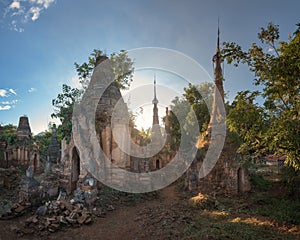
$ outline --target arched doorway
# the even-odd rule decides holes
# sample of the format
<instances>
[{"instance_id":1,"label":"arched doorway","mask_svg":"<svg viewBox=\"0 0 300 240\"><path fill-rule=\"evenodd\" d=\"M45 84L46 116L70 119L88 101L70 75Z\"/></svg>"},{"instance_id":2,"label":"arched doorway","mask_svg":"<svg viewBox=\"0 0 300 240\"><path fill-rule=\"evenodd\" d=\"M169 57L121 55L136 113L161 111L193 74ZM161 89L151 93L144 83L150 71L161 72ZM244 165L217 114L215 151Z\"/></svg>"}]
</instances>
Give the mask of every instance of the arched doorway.
<instances>
[{"instance_id":1,"label":"arched doorway","mask_svg":"<svg viewBox=\"0 0 300 240\"><path fill-rule=\"evenodd\" d=\"M74 147L72 151L72 160L71 167L72 165L71 174L71 191L75 190L77 186L77 183L79 179L80 171L80 159L78 151L76 147Z\"/></svg>"},{"instance_id":2,"label":"arched doorway","mask_svg":"<svg viewBox=\"0 0 300 240\"><path fill-rule=\"evenodd\" d=\"M158 158L156 161L156 169L160 169L160 162Z\"/></svg>"},{"instance_id":3,"label":"arched doorway","mask_svg":"<svg viewBox=\"0 0 300 240\"><path fill-rule=\"evenodd\" d=\"M243 192L243 188L244 176L244 172L242 168L239 168L237 172L237 185L238 183L237 189L238 193L239 193Z\"/></svg>"}]
</instances>

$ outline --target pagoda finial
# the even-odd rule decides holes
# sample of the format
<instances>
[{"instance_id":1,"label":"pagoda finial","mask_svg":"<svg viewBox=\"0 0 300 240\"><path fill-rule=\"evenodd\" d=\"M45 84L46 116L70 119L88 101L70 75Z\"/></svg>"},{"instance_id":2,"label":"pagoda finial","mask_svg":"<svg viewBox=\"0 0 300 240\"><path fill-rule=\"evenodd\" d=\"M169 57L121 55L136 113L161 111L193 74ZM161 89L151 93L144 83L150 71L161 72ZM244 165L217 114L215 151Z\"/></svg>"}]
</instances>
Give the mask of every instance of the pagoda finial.
<instances>
[{"instance_id":1,"label":"pagoda finial","mask_svg":"<svg viewBox=\"0 0 300 240\"><path fill-rule=\"evenodd\" d=\"M226 115L226 113L222 112L222 109L220 109L220 102L221 100L224 104L224 98L223 75L223 71L221 65L223 60L222 59L220 47L220 34L219 21L219 17L218 19L218 23L217 44L217 49L215 54L212 59L214 64L214 92L212 108L211 116L209 124L207 130L206 135L207 139L210 139L212 135L212 129L214 126L218 126L219 122L224 120L221 116L220 118L221 115ZM200 144L199 146L203 143Z\"/></svg>"},{"instance_id":2,"label":"pagoda finial","mask_svg":"<svg viewBox=\"0 0 300 240\"><path fill-rule=\"evenodd\" d=\"M213 58L214 66L214 75L216 86L218 89L222 97L222 98L224 102L224 98L223 81L223 71L221 65L223 61L221 54L220 43L220 32L219 21L219 17L218 19L218 23L217 42L217 48L216 53Z\"/></svg>"},{"instance_id":3,"label":"pagoda finial","mask_svg":"<svg viewBox=\"0 0 300 240\"><path fill-rule=\"evenodd\" d=\"M158 100L156 96L156 76L154 73L154 98L152 102L153 106L153 126L157 124L158 126L159 122L158 113L158 109L157 104L158 106Z\"/></svg>"},{"instance_id":4,"label":"pagoda finial","mask_svg":"<svg viewBox=\"0 0 300 240\"><path fill-rule=\"evenodd\" d=\"M154 98L152 102L153 104L157 104L158 102L156 95L156 75L154 72Z\"/></svg>"},{"instance_id":5,"label":"pagoda finial","mask_svg":"<svg viewBox=\"0 0 300 240\"><path fill-rule=\"evenodd\" d=\"M218 32L217 36L218 34L217 41L217 49L219 52L220 48L220 35L219 22L219 16L218 19Z\"/></svg>"}]
</instances>

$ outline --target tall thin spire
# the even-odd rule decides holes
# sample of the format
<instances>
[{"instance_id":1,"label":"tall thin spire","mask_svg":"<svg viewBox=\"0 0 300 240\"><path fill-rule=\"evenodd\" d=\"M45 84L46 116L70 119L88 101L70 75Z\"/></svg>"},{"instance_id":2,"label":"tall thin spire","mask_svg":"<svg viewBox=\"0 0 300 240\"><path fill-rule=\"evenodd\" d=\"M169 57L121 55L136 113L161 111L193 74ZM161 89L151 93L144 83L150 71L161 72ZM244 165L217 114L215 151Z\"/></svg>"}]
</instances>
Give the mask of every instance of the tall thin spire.
<instances>
[{"instance_id":1,"label":"tall thin spire","mask_svg":"<svg viewBox=\"0 0 300 240\"><path fill-rule=\"evenodd\" d=\"M214 72L215 84L219 91L224 102L224 97L223 80L223 76L222 72L223 72L221 65L222 61L223 61L222 59L220 47L220 32L219 21L219 17L218 19L218 23L217 42L217 48L216 53L213 58L213 61L215 65L214 68L215 66Z\"/></svg>"},{"instance_id":2,"label":"tall thin spire","mask_svg":"<svg viewBox=\"0 0 300 240\"><path fill-rule=\"evenodd\" d=\"M158 102L158 100L156 96L156 75L154 72L154 98L152 102L153 104L157 104Z\"/></svg>"},{"instance_id":3,"label":"tall thin spire","mask_svg":"<svg viewBox=\"0 0 300 240\"><path fill-rule=\"evenodd\" d=\"M152 102L153 104L153 118L152 131L151 138L154 139L154 142L159 143L160 140L161 142L161 137L162 137L159 124L158 109L158 100L156 96L156 76L154 73L154 98Z\"/></svg>"},{"instance_id":4,"label":"tall thin spire","mask_svg":"<svg viewBox=\"0 0 300 240\"><path fill-rule=\"evenodd\" d=\"M222 59L220 47L220 35L219 22L219 18L218 21L218 28L217 45L217 49L215 54L213 58L214 68L214 95L213 100L212 111L210 120L207 131L207 136L209 140L211 137L211 129L216 125L218 125L222 118L220 118L220 116L226 114L221 111L219 104L223 103L224 101L223 77L221 64L223 60Z\"/></svg>"},{"instance_id":5,"label":"tall thin spire","mask_svg":"<svg viewBox=\"0 0 300 240\"><path fill-rule=\"evenodd\" d=\"M219 16L218 18L218 28L217 41L217 51L220 51L220 35L219 22Z\"/></svg>"},{"instance_id":6,"label":"tall thin spire","mask_svg":"<svg viewBox=\"0 0 300 240\"><path fill-rule=\"evenodd\" d=\"M158 112L157 103L158 105L158 100L156 96L156 76L154 73L154 98L152 102L153 106L154 104L153 109L153 125L158 124L159 124Z\"/></svg>"}]
</instances>

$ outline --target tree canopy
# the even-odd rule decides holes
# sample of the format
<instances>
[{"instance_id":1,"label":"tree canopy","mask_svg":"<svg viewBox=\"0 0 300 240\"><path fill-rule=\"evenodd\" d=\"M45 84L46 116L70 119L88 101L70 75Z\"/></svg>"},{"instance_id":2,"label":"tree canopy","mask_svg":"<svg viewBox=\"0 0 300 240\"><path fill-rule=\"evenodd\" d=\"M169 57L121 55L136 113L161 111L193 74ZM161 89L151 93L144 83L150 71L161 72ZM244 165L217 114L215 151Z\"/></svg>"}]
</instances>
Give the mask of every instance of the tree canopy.
<instances>
[{"instance_id":1,"label":"tree canopy","mask_svg":"<svg viewBox=\"0 0 300 240\"><path fill-rule=\"evenodd\" d=\"M133 62L128 56L127 51L122 50L118 53L112 53L109 58L113 71L115 77L115 81L120 89L124 89L128 88L132 80L134 68L133 67ZM94 49L90 56L88 58L87 62L81 63L83 64L74 63L77 73L83 88L87 88L93 71L99 58L106 57L106 54L102 51L98 49Z\"/></svg>"},{"instance_id":2,"label":"tree canopy","mask_svg":"<svg viewBox=\"0 0 300 240\"><path fill-rule=\"evenodd\" d=\"M0 142L4 142L8 145L15 145L13 144L17 143L17 127L12 124L7 124L9 125L0 126L2 133L1 135L0 133Z\"/></svg>"},{"instance_id":3,"label":"tree canopy","mask_svg":"<svg viewBox=\"0 0 300 240\"><path fill-rule=\"evenodd\" d=\"M258 85L262 87L262 91L254 93L247 91L239 93L234 102L235 108L230 111L228 118L229 127L240 135L244 141L243 151L247 149L253 151L260 151L262 148L278 155L286 155L286 164L297 170L300 170L300 81L300 37L299 24L296 32L286 41L280 41L279 26L269 23L266 28L262 28L258 34L259 44L255 43L245 52L237 43L231 42L225 42L222 53L228 63L232 63L236 66L242 63L248 65L249 69L255 74L254 84ZM259 95L263 99L260 106L252 103ZM243 123L247 124L244 127Z\"/></svg>"},{"instance_id":4,"label":"tree canopy","mask_svg":"<svg viewBox=\"0 0 300 240\"><path fill-rule=\"evenodd\" d=\"M181 134L187 134L194 129L193 125L198 124L199 130L205 131L207 127L210 118L210 114L207 105L212 105L214 87L214 83L205 82L197 86L191 84L190 83L188 87L184 88L184 93L181 98L177 97L173 99L169 115L170 129L172 142L171 146L176 149L180 144ZM183 127L181 126L177 119L185 119ZM197 119L193 118L196 114Z\"/></svg>"}]
</instances>

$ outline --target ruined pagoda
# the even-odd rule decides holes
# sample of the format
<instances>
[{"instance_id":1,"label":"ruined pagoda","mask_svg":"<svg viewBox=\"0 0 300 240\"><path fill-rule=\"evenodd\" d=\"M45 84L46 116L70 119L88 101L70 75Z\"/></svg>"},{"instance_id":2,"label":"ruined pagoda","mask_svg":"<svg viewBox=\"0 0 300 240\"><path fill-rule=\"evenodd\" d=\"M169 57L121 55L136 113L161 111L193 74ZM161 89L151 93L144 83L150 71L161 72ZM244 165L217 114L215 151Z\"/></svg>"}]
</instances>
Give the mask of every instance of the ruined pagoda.
<instances>
[{"instance_id":1,"label":"ruined pagoda","mask_svg":"<svg viewBox=\"0 0 300 240\"><path fill-rule=\"evenodd\" d=\"M32 137L31 129L29 123L28 117L27 116L23 116L21 117L20 117L18 126L17 131L17 139L21 141L28 140L30 140Z\"/></svg>"},{"instance_id":2,"label":"ruined pagoda","mask_svg":"<svg viewBox=\"0 0 300 240\"><path fill-rule=\"evenodd\" d=\"M169 121L168 116L169 118L168 108L166 108L165 127L165 131L164 136L162 135L161 128L159 124L158 107L158 102L156 90L156 77L154 74L154 97L152 101L153 107L153 120L151 132L151 146L149 150L153 152L158 152L154 156L149 159L152 163L152 169L159 169L167 165L171 158L170 153L169 155L170 149L170 138Z\"/></svg>"},{"instance_id":3,"label":"ruined pagoda","mask_svg":"<svg viewBox=\"0 0 300 240\"><path fill-rule=\"evenodd\" d=\"M236 151L238 146L229 141L227 136L229 132L225 125L226 117L226 113L224 103L223 71L221 65L223 61L220 46L220 31L218 25L217 46L216 52L213 57L214 71L214 94L210 121L205 135L199 139L197 146L200 149L204 149L206 155L201 157L198 161L194 162L189 170L189 177L193 177L194 180L189 179L189 188L193 189L197 188L200 192L212 194L237 194L237 193L249 191L250 187L247 170L241 163L236 160L237 153ZM195 181L195 177L197 177L197 181Z\"/></svg>"},{"instance_id":4,"label":"ruined pagoda","mask_svg":"<svg viewBox=\"0 0 300 240\"><path fill-rule=\"evenodd\" d=\"M52 132L50 144L48 149L48 153L49 161L53 163L59 163L60 161L60 148L57 137L56 129L56 125L54 123L52 127Z\"/></svg>"},{"instance_id":5,"label":"ruined pagoda","mask_svg":"<svg viewBox=\"0 0 300 240\"><path fill-rule=\"evenodd\" d=\"M216 127L216 126L224 121L226 116L226 112L223 111L222 106L224 106L224 94L223 79L224 81L223 75L223 71L221 65L223 61L221 54L220 45L220 34L219 25L218 27L217 46L216 53L213 57L214 71L214 91L213 102L210 121L208 127L207 131L207 135L208 141L210 141L212 136L212 128Z\"/></svg>"}]
</instances>

